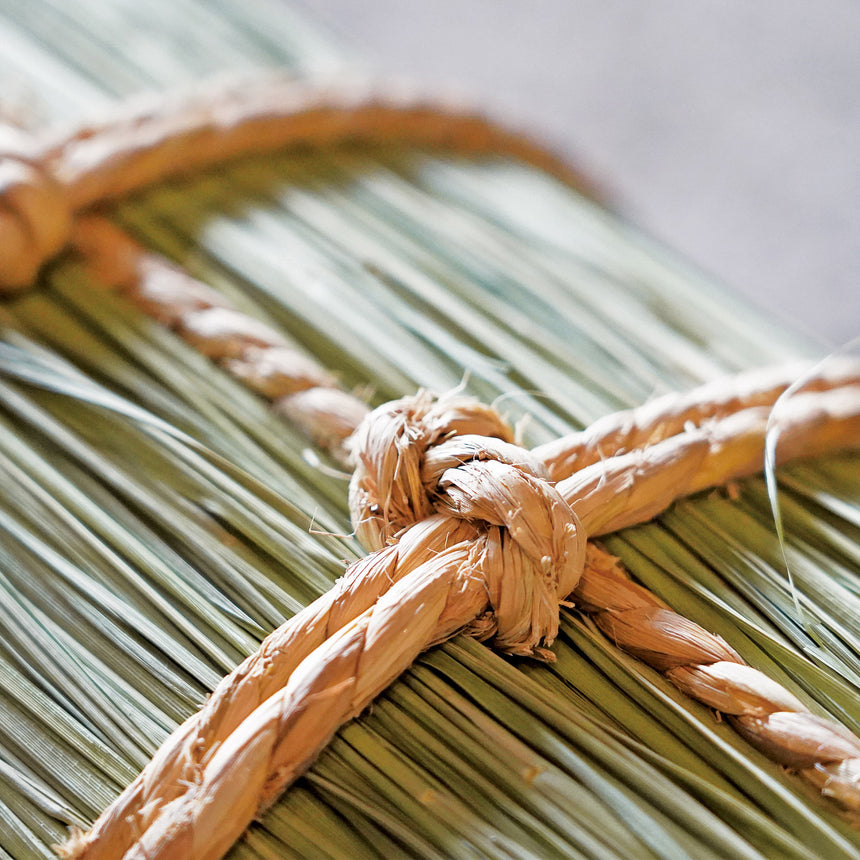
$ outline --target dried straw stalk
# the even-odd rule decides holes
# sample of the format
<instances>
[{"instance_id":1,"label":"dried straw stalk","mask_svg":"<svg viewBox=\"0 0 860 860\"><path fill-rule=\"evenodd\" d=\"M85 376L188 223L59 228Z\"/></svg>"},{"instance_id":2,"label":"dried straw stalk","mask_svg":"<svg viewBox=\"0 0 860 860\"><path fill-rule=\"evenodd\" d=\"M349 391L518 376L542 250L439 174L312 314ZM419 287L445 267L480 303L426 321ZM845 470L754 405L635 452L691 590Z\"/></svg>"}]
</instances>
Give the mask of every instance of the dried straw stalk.
<instances>
[{"instance_id":1,"label":"dried straw stalk","mask_svg":"<svg viewBox=\"0 0 860 860\"><path fill-rule=\"evenodd\" d=\"M587 430L529 452L513 445L510 431L494 410L461 396L434 400L423 392L367 413L362 403L338 389L325 371L291 351L276 333L230 308L216 294L96 218L77 218L79 211L163 178L243 154L298 143L322 144L344 139L420 141L469 149L499 148L560 171L542 152L471 117L379 100L366 92L319 91L277 81L255 90L223 89L192 102L140 111L51 145L22 147L4 159L0 190L0 246L9 249L3 288L27 287L42 264L70 241L94 272L265 396L333 453L356 464L349 497L356 532L373 555L351 567L337 587L270 636L257 653L223 681L203 710L184 724L88 834L77 833L61 851L68 857L215 858L303 771L342 723L356 715L424 650L464 629L509 653L549 658L558 625L558 605L572 598L621 647L655 667L689 695L726 714L750 742L856 812L860 810L860 741L838 725L811 715L795 697L748 666L724 641L673 612L619 571L614 560L585 539L650 519L678 497L758 471L773 405L798 371L785 369L740 377L604 419ZM860 437L860 388L856 366L814 377L808 391L779 406L780 456L812 455L855 445Z\"/></svg>"}]
</instances>

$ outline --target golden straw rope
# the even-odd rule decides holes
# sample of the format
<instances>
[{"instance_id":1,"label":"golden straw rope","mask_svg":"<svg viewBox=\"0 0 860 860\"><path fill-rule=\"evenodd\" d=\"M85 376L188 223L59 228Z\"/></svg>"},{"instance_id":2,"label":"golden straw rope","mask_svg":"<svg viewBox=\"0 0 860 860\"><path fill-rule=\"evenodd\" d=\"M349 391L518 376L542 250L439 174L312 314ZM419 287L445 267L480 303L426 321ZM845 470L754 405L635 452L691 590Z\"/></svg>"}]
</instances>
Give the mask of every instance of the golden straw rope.
<instances>
[{"instance_id":1,"label":"golden straw rope","mask_svg":"<svg viewBox=\"0 0 860 860\"><path fill-rule=\"evenodd\" d=\"M349 499L356 533L372 554L351 567L334 589L269 636L258 652L222 681L202 711L177 730L138 778L86 833L75 833L60 853L80 858L217 858L313 759L340 725L357 714L425 649L464 630L510 653L553 659L548 647L558 631L558 604L573 599L619 646L655 667L687 694L724 713L750 742L855 812L860 811L860 741L841 726L810 714L792 695L745 664L726 643L668 609L651 593L629 581L607 554L585 539L650 519L680 496L759 471L771 407L800 371L796 367L743 375L603 419L587 430L529 452L513 445L509 429L495 411L468 398L420 394L368 411L313 362L293 352L275 332L229 307L217 294L84 210L153 182L241 155L296 144L395 140L509 153L580 182L543 151L476 118L359 88L319 88L273 78L256 88L220 88L187 100L136 111L52 144L27 142L8 148L0 164L0 271L4 290L28 287L43 264L70 243L98 279L119 290L264 396L334 455L355 465ZM779 409L780 457L810 455L855 446L860 438L860 376L856 365L847 362L813 380Z\"/></svg>"}]
</instances>

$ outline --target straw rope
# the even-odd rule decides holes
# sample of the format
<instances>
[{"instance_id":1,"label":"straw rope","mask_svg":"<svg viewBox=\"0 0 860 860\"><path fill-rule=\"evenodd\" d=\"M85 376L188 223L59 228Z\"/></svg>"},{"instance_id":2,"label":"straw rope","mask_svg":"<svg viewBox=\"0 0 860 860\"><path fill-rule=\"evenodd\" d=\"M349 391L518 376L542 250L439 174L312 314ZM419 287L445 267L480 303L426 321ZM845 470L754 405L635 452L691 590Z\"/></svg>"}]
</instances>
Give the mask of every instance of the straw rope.
<instances>
[{"instance_id":1,"label":"straw rope","mask_svg":"<svg viewBox=\"0 0 860 860\"><path fill-rule=\"evenodd\" d=\"M146 249L104 218L86 215L76 222L71 239L72 247L95 281L121 294L152 318L174 330L184 339L259 394L272 401L273 408L303 431L312 441L344 464L347 456L344 442L368 411L364 402L339 388L335 378L311 358L290 347L281 335L262 322L232 308L225 298L159 255Z\"/></svg>"},{"instance_id":2,"label":"straw rope","mask_svg":"<svg viewBox=\"0 0 860 860\"><path fill-rule=\"evenodd\" d=\"M587 191L591 185L562 161L521 134L507 131L455 101L425 100L411 88L345 79L311 82L275 74L206 87L179 97L145 101L115 112L101 124L91 124L58 139L29 139L16 130L0 125L0 292L31 287L41 267L67 245L75 219L87 210L166 179L199 171L243 155L264 153L287 147L326 147L340 143L386 144L409 143L459 151L509 155L552 173L572 185Z\"/></svg>"},{"instance_id":3,"label":"straw rope","mask_svg":"<svg viewBox=\"0 0 860 860\"><path fill-rule=\"evenodd\" d=\"M545 463L553 480L560 480L604 458L655 444L681 433L690 426L696 427L751 407L772 407L787 388L799 380L803 380L802 391L807 392L822 391L860 383L860 364L856 359L833 357L812 373L808 364L801 362L781 366L757 369L716 380L687 392L671 392L634 409L617 412L600 418L584 430L570 434L536 448L532 453Z\"/></svg>"},{"instance_id":4,"label":"straw rope","mask_svg":"<svg viewBox=\"0 0 860 860\"><path fill-rule=\"evenodd\" d=\"M341 724L356 715L423 650L464 630L510 653L551 659L560 603L571 597L619 646L653 666L689 695L724 713L750 742L854 811L860 811L860 741L841 727L809 713L793 696L744 664L727 643L673 612L621 573L614 560L585 539L650 519L679 497L759 470L771 408L795 372L782 370L738 378L604 419L589 429L530 453L512 444L510 431L494 410L462 397L432 398L424 392L370 412L312 361L294 352L276 332L230 307L212 291L98 219L82 217L83 211L146 185L250 152L345 141L402 141L515 155L580 183L544 151L471 115L364 88L309 86L279 78L255 87L222 87L182 101L138 109L52 143L27 141L4 145L0 166L0 268L3 290L29 286L45 263L71 242L95 274L263 395L337 457L351 456L355 468L349 496L356 532L373 554L350 569L335 589L267 638L260 651L224 680L202 711L185 723L88 834L77 833L60 851L67 857L217 858L311 761ZM860 436L860 387L855 366L814 377L810 390L779 405L780 455L786 457L856 446Z\"/></svg>"}]
</instances>

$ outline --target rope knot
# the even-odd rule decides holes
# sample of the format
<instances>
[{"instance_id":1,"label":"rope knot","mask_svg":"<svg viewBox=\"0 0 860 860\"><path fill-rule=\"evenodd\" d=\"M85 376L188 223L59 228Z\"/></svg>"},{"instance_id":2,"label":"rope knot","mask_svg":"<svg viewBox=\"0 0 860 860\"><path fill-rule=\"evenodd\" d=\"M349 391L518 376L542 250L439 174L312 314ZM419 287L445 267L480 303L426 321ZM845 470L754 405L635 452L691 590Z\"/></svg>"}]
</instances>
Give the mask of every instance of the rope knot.
<instances>
[{"instance_id":1,"label":"rope knot","mask_svg":"<svg viewBox=\"0 0 860 860\"><path fill-rule=\"evenodd\" d=\"M552 658L539 644L550 644L558 631L558 604L575 588L583 569L586 537L575 515L549 481L544 467L527 451L512 443L512 430L495 410L471 398L449 394L435 401L426 391L395 401L370 412L350 440L355 470L350 486L350 509L356 534L366 549L377 550L391 543L406 528L434 516L452 519L451 532L461 534L463 521L473 526L468 565L474 575L484 577L489 608L470 627L469 633L483 639L492 637L497 648L512 654Z\"/></svg>"},{"instance_id":2,"label":"rope knot","mask_svg":"<svg viewBox=\"0 0 860 860\"><path fill-rule=\"evenodd\" d=\"M7 126L0 126L0 290L15 290L30 286L42 265L61 250L68 240L72 221L70 208L57 182L35 162L25 156L26 139L17 130Z\"/></svg>"}]
</instances>

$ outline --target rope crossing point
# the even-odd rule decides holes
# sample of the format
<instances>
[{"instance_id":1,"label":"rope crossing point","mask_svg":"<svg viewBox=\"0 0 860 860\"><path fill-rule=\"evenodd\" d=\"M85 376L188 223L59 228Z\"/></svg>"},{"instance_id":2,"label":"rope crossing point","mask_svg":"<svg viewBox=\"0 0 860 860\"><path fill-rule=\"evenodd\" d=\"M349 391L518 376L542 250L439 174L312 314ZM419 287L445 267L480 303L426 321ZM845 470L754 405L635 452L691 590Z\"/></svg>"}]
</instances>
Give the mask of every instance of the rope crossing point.
<instances>
[{"instance_id":1,"label":"rope crossing point","mask_svg":"<svg viewBox=\"0 0 860 860\"><path fill-rule=\"evenodd\" d=\"M469 398L451 397L435 400L424 392L377 409L364 420L350 441L356 464L350 487L350 511L357 536L365 548L378 551L411 526L434 515L447 518L453 532L461 520L472 525L469 576L479 578L486 593L487 607L467 628L481 639L492 638L494 645L506 653L524 656L549 655L540 645L550 645L557 634L559 605L578 583L584 565L586 545L584 532L576 515L549 480L544 465L525 450L512 444L509 428L495 411Z\"/></svg>"},{"instance_id":2,"label":"rope crossing point","mask_svg":"<svg viewBox=\"0 0 860 860\"><path fill-rule=\"evenodd\" d=\"M725 714L751 743L808 780L849 810L860 814L860 741L841 726L814 716L795 697L747 665L724 641L670 610L653 594L631 582L612 559L586 539L646 520L683 495L759 470L770 408L799 372L794 367L748 374L598 421L592 428L530 452L513 445L511 431L495 411L467 398L418 394L368 412L364 404L340 389L322 368L291 351L277 333L229 307L220 296L88 212L91 207L165 178L249 153L298 144L326 145L343 140L394 140L516 155L560 174L563 170L543 151L468 114L352 88L321 88L272 79L252 88L224 88L127 114L59 141L0 146L0 286L8 290L29 287L43 264L68 245L105 286L115 288L257 391L336 456L355 465L349 498L357 534L372 554L351 567L333 590L271 634L255 654L223 680L204 707L173 734L147 767L87 833L76 833L60 851L67 857L211 860L223 855L249 822L307 767L341 724L355 716L425 649L463 630L510 653L550 659L560 603L572 601L621 647L653 666L689 695ZM819 375L779 413L781 458L857 446L860 436L860 373L848 362Z\"/></svg>"}]
</instances>

